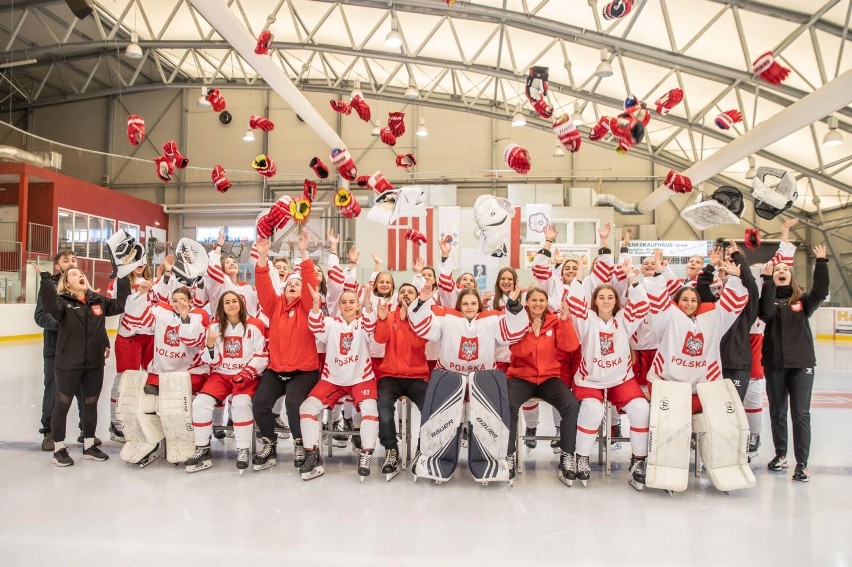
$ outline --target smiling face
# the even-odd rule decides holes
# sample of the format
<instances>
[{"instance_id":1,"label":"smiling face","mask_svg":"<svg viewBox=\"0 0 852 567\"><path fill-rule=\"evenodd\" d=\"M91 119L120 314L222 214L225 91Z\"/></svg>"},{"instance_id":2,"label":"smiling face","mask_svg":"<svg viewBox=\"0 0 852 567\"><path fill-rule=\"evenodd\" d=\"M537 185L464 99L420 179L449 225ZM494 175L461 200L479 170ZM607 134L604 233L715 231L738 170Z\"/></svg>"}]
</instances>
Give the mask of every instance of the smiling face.
<instances>
[{"instance_id":1,"label":"smiling face","mask_svg":"<svg viewBox=\"0 0 852 567\"><path fill-rule=\"evenodd\" d=\"M596 289L594 294L593 303L597 309L597 313L599 317L606 319L610 318L612 315L616 305L616 295L614 291L607 287L606 287Z\"/></svg>"},{"instance_id":2,"label":"smiling face","mask_svg":"<svg viewBox=\"0 0 852 567\"><path fill-rule=\"evenodd\" d=\"M170 303L175 312L183 314L187 313L190 309L190 297L182 290L180 289L173 292L170 301Z\"/></svg>"},{"instance_id":3,"label":"smiling face","mask_svg":"<svg viewBox=\"0 0 852 567\"><path fill-rule=\"evenodd\" d=\"M472 319L480 312L480 300L476 294L468 294L461 299L460 306L460 311L465 318Z\"/></svg>"},{"instance_id":4,"label":"smiling face","mask_svg":"<svg viewBox=\"0 0 852 567\"><path fill-rule=\"evenodd\" d=\"M526 307L528 308L530 315L534 318L539 318L543 316L547 308L547 296L540 290L534 290L527 294Z\"/></svg>"},{"instance_id":5,"label":"smiling face","mask_svg":"<svg viewBox=\"0 0 852 567\"><path fill-rule=\"evenodd\" d=\"M241 308L239 297L234 292L228 292L222 296L223 308L225 315L230 322L234 323L238 321Z\"/></svg>"},{"instance_id":6,"label":"smiling face","mask_svg":"<svg viewBox=\"0 0 852 567\"><path fill-rule=\"evenodd\" d=\"M578 275L579 267L579 263L574 260L566 260L562 266L562 277L563 283L567 285L574 281Z\"/></svg>"},{"instance_id":7,"label":"smiling face","mask_svg":"<svg viewBox=\"0 0 852 567\"><path fill-rule=\"evenodd\" d=\"M236 278L239 272L239 265L233 257L229 256L222 259L222 268L225 274L232 278Z\"/></svg>"},{"instance_id":8,"label":"smiling face","mask_svg":"<svg viewBox=\"0 0 852 567\"><path fill-rule=\"evenodd\" d=\"M655 272L655 262L653 257L647 257L642 260L641 271L642 275L649 278L654 276Z\"/></svg>"},{"instance_id":9,"label":"smiling face","mask_svg":"<svg viewBox=\"0 0 852 567\"><path fill-rule=\"evenodd\" d=\"M699 256L694 256L689 259L687 264L686 271L687 280L691 280L695 279L703 267L703 258Z\"/></svg>"},{"instance_id":10,"label":"smiling face","mask_svg":"<svg viewBox=\"0 0 852 567\"><path fill-rule=\"evenodd\" d=\"M359 309L359 302L357 294L352 291L348 290L343 292L339 301L339 307L342 318L348 323L355 319L357 317Z\"/></svg>"},{"instance_id":11,"label":"smiling face","mask_svg":"<svg viewBox=\"0 0 852 567\"><path fill-rule=\"evenodd\" d=\"M458 282L459 287L469 289L475 289L476 285L475 279L472 273L464 273L459 277Z\"/></svg>"},{"instance_id":12,"label":"smiling face","mask_svg":"<svg viewBox=\"0 0 852 567\"><path fill-rule=\"evenodd\" d=\"M318 285L321 285L325 279L325 275L320 267L315 265L314 267Z\"/></svg>"},{"instance_id":13,"label":"smiling face","mask_svg":"<svg viewBox=\"0 0 852 567\"><path fill-rule=\"evenodd\" d=\"M789 266L784 263L777 263L773 270L773 281L776 286L783 286L790 285L792 280L792 275Z\"/></svg>"},{"instance_id":14,"label":"smiling face","mask_svg":"<svg viewBox=\"0 0 852 567\"><path fill-rule=\"evenodd\" d=\"M393 278L388 272L381 272L376 279L374 287L374 292L378 295L384 297L388 297L392 295L394 288Z\"/></svg>"},{"instance_id":15,"label":"smiling face","mask_svg":"<svg viewBox=\"0 0 852 567\"><path fill-rule=\"evenodd\" d=\"M498 285L500 290L505 294L509 294L512 290L516 282L516 277L510 269L502 269L498 277Z\"/></svg>"},{"instance_id":16,"label":"smiling face","mask_svg":"<svg viewBox=\"0 0 852 567\"><path fill-rule=\"evenodd\" d=\"M680 291L676 303L683 313L690 317L695 314L699 306L699 300L697 292L689 287Z\"/></svg>"}]
</instances>

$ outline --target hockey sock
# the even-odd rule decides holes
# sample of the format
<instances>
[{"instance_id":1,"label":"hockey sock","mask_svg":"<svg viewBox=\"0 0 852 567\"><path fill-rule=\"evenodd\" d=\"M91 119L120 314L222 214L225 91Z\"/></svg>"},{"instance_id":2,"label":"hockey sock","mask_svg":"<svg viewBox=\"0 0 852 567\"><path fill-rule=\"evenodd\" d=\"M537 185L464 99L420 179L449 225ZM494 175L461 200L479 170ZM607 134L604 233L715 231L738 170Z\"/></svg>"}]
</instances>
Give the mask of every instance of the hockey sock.
<instances>
[{"instance_id":1,"label":"hockey sock","mask_svg":"<svg viewBox=\"0 0 852 567\"><path fill-rule=\"evenodd\" d=\"M594 398L587 398L582 400L578 417L577 427L576 450L577 454L587 456L591 454L592 447L595 441L603 415L604 407L601 401Z\"/></svg>"},{"instance_id":2,"label":"hockey sock","mask_svg":"<svg viewBox=\"0 0 852 567\"><path fill-rule=\"evenodd\" d=\"M245 394L241 394L233 397L231 405L231 412L233 423L236 449L248 449L251 445L251 438L254 423L250 396Z\"/></svg>"},{"instance_id":3,"label":"hockey sock","mask_svg":"<svg viewBox=\"0 0 852 567\"><path fill-rule=\"evenodd\" d=\"M361 427L361 443L363 449L371 451L375 446L378 435L379 428L377 400L363 400L360 404L360 408L363 420Z\"/></svg>"},{"instance_id":4,"label":"hockey sock","mask_svg":"<svg viewBox=\"0 0 852 567\"><path fill-rule=\"evenodd\" d=\"M214 407L216 403L214 398L204 393L200 393L193 401L192 408L193 425L195 442L196 446L204 446L208 444L213 431L213 421Z\"/></svg>"},{"instance_id":5,"label":"hockey sock","mask_svg":"<svg viewBox=\"0 0 852 567\"><path fill-rule=\"evenodd\" d=\"M629 434L630 438L632 451L635 456L644 458L648 453L649 421L649 402L643 398L637 398L630 401L624 408L630 422Z\"/></svg>"}]
</instances>

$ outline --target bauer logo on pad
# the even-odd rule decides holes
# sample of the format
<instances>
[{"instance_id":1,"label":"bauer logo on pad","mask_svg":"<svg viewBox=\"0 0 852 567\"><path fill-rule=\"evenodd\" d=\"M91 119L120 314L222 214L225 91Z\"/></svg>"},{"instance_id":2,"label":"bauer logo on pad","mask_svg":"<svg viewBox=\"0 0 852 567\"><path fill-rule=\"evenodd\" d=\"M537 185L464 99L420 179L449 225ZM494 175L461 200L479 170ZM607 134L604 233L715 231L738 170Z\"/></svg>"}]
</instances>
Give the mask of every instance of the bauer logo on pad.
<instances>
[{"instance_id":1,"label":"bauer logo on pad","mask_svg":"<svg viewBox=\"0 0 852 567\"><path fill-rule=\"evenodd\" d=\"M686 355L696 357L701 356L703 353L704 340L703 333L694 333L690 330L687 334L682 351Z\"/></svg>"},{"instance_id":2,"label":"bauer logo on pad","mask_svg":"<svg viewBox=\"0 0 852 567\"><path fill-rule=\"evenodd\" d=\"M478 350L479 344L478 337L471 338L465 338L461 340L459 349L458 358L469 362L478 359Z\"/></svg>"}]
</instances>

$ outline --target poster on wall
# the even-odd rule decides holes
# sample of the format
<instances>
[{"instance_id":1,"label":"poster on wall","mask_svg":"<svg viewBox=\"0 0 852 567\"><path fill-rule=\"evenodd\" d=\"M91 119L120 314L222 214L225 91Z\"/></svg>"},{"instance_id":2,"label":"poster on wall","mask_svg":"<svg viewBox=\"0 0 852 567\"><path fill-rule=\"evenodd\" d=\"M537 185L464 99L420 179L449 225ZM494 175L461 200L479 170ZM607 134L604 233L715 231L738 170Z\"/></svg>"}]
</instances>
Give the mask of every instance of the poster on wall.
<instances>
[{"instance_id":1,"label":"poster on wall","mask_svg":"<svg viewBox=\"0 0 852 567\"><path fill-rule=\"evenodd\" d=\"M852 309L838 308L834 312L834 334L837 335L852 336Z\"/></svg>"},{"instance_id":2,"label":"poster on wall","mask_svg":"<svg viewBox=\"0 0 852 567\"><path fill-rule=\"evenodd\" d=\"M523 220L526 224L526 233L525 240L529 242L543 243L545 239L544 234L545 227L551 223L553 206L552 205L530 204L524 206Z\"/></svg>"},{"instance_id":3,"label":"poster on wall","mask_svg":"<svg viewBox=\"0 0 852 567\"><path fill-rule=\"evenodd\" d=\"M587 246L559 246L553 250L558 253L551 255L551 264L555 265L566 259L585 260L586 266L590 266L592 254L592 248ZM527 269L531 269L534 263L534 259L541 247L538 245L525 245L521 247L521 259L523 268Z\"/></svg>"}]
</instances>

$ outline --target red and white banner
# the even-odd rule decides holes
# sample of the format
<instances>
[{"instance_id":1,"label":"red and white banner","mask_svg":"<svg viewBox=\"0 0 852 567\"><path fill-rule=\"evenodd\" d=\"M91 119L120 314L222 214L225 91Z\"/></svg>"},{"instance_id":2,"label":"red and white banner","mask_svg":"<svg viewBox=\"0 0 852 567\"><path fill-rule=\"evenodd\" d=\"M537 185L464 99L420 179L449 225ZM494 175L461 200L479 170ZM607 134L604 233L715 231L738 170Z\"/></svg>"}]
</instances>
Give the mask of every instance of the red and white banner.
<instances>
[{"instance_id":1,"label":"red and white banner","mask_svg":"<svg viewBox=\"0 0 852 567\"><path fill-rule=\"evenodd\" d=\"M426 265L433 265L433 251L436 239L434 235L433 224L433 208L426 208L426 217L419 217L401 218L388 227L387 269L391 271L402 271L411 269L415 259L422 257ZM427 238L426 244L420 244L409 241L404 237L409 229L420 232Z\"/></svg>"}]
</instances>

